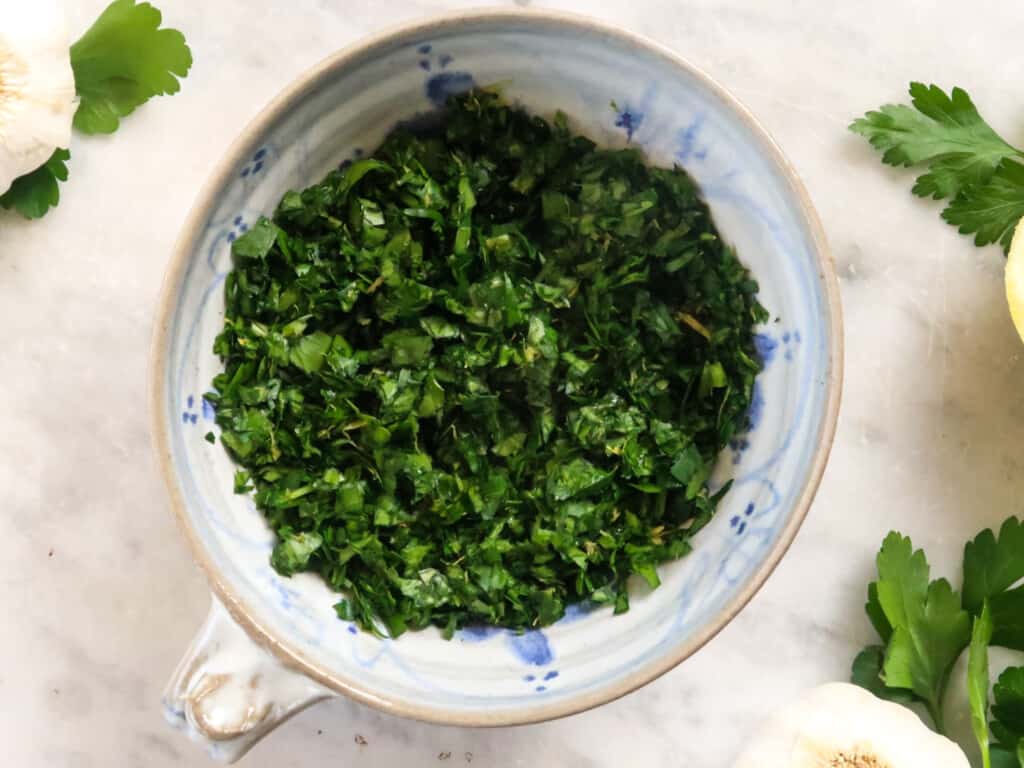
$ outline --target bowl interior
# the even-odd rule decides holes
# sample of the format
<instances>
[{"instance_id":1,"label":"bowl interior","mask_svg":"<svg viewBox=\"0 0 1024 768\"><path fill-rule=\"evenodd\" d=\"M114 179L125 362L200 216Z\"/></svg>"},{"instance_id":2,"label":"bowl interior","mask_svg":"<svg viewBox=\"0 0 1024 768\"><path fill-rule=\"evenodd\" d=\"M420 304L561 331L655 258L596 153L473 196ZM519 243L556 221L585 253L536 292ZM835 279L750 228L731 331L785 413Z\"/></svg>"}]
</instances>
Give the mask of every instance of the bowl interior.
<instances>
[{"instance_id":1,"label":"bowl interior","mask_svg":"<svg viewBox=\"0 0 1024 768\"><path fill-rule=\"evenodd\" d=\"M322 65L315 76L277 100L236 145L196 207L170 276L163 324L158 331L156 367L157 425L176 503L202 560L223 591L260 631L316 675L342 690L402 714L450 722L480 723L523 722L575 711L625 692L678 662L714 634L748 599L789 543L813 493L835 419L831 337L837 322L826 263L811 214L777 151L744 113L705 78L670 56L631 38L582 21L488 13L452 19L393 34ZM250 498L232 494L233 465L221 446L205 442L214 414L202 396L221 367L211 348L223 320L222 282L230 265L230 243L261 214L270 214L283 192L308 185L342 162L371 151L397 122L436 109L450 92L475 85L500 84L507 97L546 117L564 110L576 129L607 146L640 145L654 164L681 164L698 180L721 230L760 282L762 301L773 315L758 337L767 370L759 377L751 430L721 457L715 482L736 478L714 521L699 535L693 555L659 569L663 585L652 592L637 584L628 614L577 609L552 628L520 634L498 629L464 631L448 642L431 629L392 640L374 638L334 616L335 595L316 576L279 577L268 564L273 537Z\"/></svg>"}]
</instances>

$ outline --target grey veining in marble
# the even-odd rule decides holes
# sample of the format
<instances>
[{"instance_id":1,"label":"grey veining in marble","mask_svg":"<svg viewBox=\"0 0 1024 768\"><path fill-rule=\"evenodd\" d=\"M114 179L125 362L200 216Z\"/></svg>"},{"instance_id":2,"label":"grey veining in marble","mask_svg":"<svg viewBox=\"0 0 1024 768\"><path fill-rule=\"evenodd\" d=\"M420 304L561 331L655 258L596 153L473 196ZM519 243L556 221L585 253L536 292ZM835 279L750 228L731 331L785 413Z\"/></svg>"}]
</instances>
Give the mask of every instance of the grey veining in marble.
<instances>
[{"instance_id":1,"label":"grey veining in marble","mask_svg":"<svg viewBox=\"0 0 1024 768\"><path fill-rule=\"evenodd\" d=\"M963 540L1019 509L1024 487L1020 455L1024 423L1023 350L1005 311L999 250L977 250L938 219L937 205L910 196L910 175L882 167L864 142L844 130L853 115L901 97L910 78L966 86L993 122L1011 137L1022 140L1024 61L1019 48L1020 6L1012 0L815 2L807 0L637 0L633 2L514 0L515 4L586 12L644 33L676 49L734 91L765 123L803 176L822 216L838 261L847 326L846 394L837 442L819 497L793 549L757 598L713 643L686 664L634 695L587 714L538 726L472 732L402 721L342 700L314 707L255 748L243 765L279 768L322 765L539 767L644 765L725 768L764 713L808 685L844 677L851 657L870 634L860 608L874 553L885 531L897 526L927 548L937 569L954 577ZM207 589L172 521L148 444L147 359L151 318L167 254L199 184L242 125L293 76L337 48L392 23L473 4L456 0L213 0L158 0L169 22L185 31L197 60L181 94L142 107L113 138L76 139L62 206L40 223L0 214L0 616L0 733L6 764L20 768L164 767L204 765L203 754L163 725L158 694L207 609ZM76 33L98 14L105 0L78 0L68 10Z\"/></svg>"}]
</instances>

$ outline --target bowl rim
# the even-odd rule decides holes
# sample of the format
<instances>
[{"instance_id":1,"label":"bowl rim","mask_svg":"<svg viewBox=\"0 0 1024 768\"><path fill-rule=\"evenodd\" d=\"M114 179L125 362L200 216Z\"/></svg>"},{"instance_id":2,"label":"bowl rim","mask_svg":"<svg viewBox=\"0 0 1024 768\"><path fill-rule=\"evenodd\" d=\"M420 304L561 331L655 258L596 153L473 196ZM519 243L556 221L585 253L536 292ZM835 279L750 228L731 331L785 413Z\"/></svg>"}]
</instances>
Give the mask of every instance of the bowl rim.
<instances>
[{"instance_id":1,"label":"bowl rim","mask_svg":"<svg viewBox=\"0 0 1024 768\"><path fill-rule=\"evenodd\" d=\"M578 14L547 10L486 8L457 11L391 26L353 42L304 71L257 113L235 139L207 179L188 214L169 259L160 292L150 349L150 416L155 450L176 521L214 594L253 641L270 651L285 665L339 693L383 711L400 716L439 724L465 726L508 726L542 722L582 712L620 698L668 672L706 645L743 609L763 585L791 546L817 492L835 437L843 384L843 322L838 283L833 259L821 222L800 177L770 134L738 99L705 72L665 45L600 20ZM355 680L329 670L260 623L252 610L225 580L186 515L186 503L172 462L169 422L164 416L167 391L165 379L177 298L201 229L217 194L245 158L251 141L271 126L310 89L376 47L404 38L429 37L455 25L505 22L532 23L601 34L645 50L696 79L745 123L796 199L816 257L828 324L823 335L829 347L826 374L828 385L824 411L807 480L787 522L767 556L741 590L707 625L679 646L611 683L560 701L511 708L464 710L398 701L374 693Z\"/></svg>"}]
</instances>

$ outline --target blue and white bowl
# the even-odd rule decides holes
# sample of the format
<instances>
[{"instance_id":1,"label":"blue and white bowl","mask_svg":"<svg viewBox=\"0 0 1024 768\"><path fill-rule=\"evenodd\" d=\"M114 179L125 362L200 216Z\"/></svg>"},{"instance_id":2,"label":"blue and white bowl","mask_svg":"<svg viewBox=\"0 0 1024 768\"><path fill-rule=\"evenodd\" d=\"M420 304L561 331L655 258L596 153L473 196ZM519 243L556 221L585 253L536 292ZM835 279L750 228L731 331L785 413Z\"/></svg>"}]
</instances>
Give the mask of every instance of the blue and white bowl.
<instances>
[{"instance_id":1,"label":"blue and white bowl","mask_svg":"<svg viewBox=\"0 0 1024 768\"><path fill-rule=\"evenodd\" d=\"M489 11L455 15L400 29L341 52L310 71L271 103L235 143L197 200L171 260L155 333L152 376L154 429L172 505L216 596L210 618L173 679L165 698L167 716L226 759L234 758L281 720L316 699L341 693L396 714L447 724L492 725L531 723L574 713L616 698L656 678L704 645L745 605L786 552L812 501L833 439L841 388L841 323L836 281L822 230L804 190L782 153L748 112L718 85L668 49L593 21L548 13ZM202 396L221 367L211 348L223 320L222 282L231 265L230 243L260 215L270 213L285 191L309 185L343 162L372 151L396 123L438 109L451 92L499 82L507 97L544 116L564 110L577 130L609 147L638 146L654 164L679 164L697 179L721 231L756 277L773 321L759 331L758 345L766 367L757 382L750 429L721 458L716 480L736 478L714 521L698 535L692 555L659 569L662 586L652 592L638 588L626 615L579 607L551 628L520 634L500 629L463 631L447 642L434 630L406 634L397 640L376 638L335 617L336 596L313 574L282 578L268 564L274 537L249 497L232 494L234 467L222 447L203 440L214 427L212 410Z\"/></svg>"}]
</instances>

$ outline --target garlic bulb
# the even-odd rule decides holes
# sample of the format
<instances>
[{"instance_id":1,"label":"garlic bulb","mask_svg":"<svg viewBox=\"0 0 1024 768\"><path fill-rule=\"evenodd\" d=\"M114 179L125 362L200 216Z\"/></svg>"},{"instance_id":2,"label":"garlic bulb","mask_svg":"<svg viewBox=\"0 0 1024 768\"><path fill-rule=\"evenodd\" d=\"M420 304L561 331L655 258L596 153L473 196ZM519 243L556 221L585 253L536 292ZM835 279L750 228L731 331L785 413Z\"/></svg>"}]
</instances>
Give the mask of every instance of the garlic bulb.
<instances>
[{"instance_id":1,"label":"garlic bulb","mask_svg":"<svg viewBox=\"0 0 1024 768\"><path fill-rule=\"evenodd\" d=\"M58 147L67 147L70 142L72 121L77 105L74 78L71 66L69 42L62 11L56 0L0 0L0 194L6 191L14 179L41 166Z\"/></svg>"},{"instance_id":2,"label":"garlic bulb","mask_svg":"<svg viewBox=\"0 0 1024 768\"><path fill-rule=\"evenodd\" d=\"M813 689L792 705L772 717L761 733L748 747L735 765L738 768L970 768L966 756L954 742L933 732L911 711L900 705L881 700L862 688L847 683L832 683Z\"/></svg>"}]
</instances>

